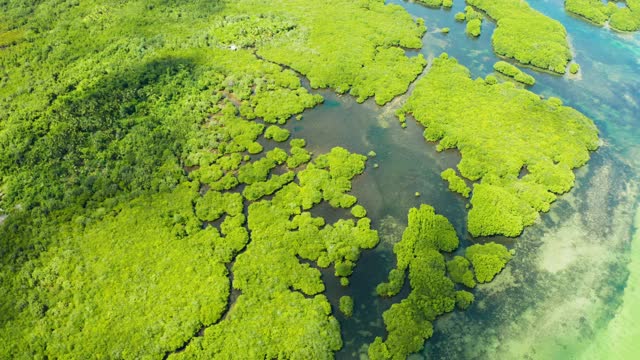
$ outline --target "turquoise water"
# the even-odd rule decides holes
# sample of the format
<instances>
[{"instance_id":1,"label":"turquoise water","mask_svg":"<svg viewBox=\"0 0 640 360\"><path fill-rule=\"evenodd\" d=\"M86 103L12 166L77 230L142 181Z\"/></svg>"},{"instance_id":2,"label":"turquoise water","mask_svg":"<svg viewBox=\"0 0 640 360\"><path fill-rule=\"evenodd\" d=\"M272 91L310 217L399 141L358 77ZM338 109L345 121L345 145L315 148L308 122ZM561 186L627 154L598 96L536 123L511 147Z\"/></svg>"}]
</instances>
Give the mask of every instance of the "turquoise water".
<instances>
[{"instance_id":1,"label":"turquoise water","mask_svg":"<svg viewBox=\"0 0 640 360\"><path fill-rule=\"evenodd\" d=\"M595 354L585 349L596 340L606 343L613 332L611 322L620 327L638 323L627 310L640 305L640 297L631 293L628 279L638 279L638 260L630 267L634 220L638 204L638 170L640 161L640 35L616 33L590 24L564 12L562 0L528 1L536 9L564 24L581 71L577 76L560 76L523 69L538 81L530 90L545 96L556 96L593 119L600 130L603 143L588 165L578 170L576 188L558 200L549 213L517 239L495 238L516 250L516 257L496 280L475 290L476 302L467 312L454 312L436 320L434 337L428 341L423 354L415 357L447 359L570 359ZM346 345L337 358L354 358L365 352L367 344L384 332L381 315L391 304L406 296L407 288L395 299L378 299L374 293L375 286L385 278L394 261L391 247L404 229L408 209L421 203L429 203L452 221L462 241L461 248L481 239L471 239L466 232L466 211L463 199L448 191L438 174L460 160L455 151L439 153L422 139L422 128L410 120L406 129L401 129L393 114L402 98L380 108L370 101L358 105L349 95L340 96L320 89L326 100L324 104L305 113L303 120L290 122L288 126L294 135L308 139L308 148L319 153L338 145L365 154L372 150L378 154L369 160L366 172L354 182L354 193L368 210L374 226L381 232L381 246L362 255L348 289L340 287L327 271L327 294L334 305L341 294L353 295L356 304L354 318L340 318ZM481 36L475 40L466 36L463 23L455 22L453 16L466 5L457 0L452 10L430 9L414 3L395 0L389 2L401 5L414 16L424 18L429 29L421 53L428 58L447 52L469 68L474 77L488 75L498 58L492 51L490 38L496 24L484 20ZM614 349L600 357L630 358L629 351ZM438 33L440 27L450 27L450 34ZM624 337L625 331L617 331L615 336Z\"/></svg>"}]
</instances>

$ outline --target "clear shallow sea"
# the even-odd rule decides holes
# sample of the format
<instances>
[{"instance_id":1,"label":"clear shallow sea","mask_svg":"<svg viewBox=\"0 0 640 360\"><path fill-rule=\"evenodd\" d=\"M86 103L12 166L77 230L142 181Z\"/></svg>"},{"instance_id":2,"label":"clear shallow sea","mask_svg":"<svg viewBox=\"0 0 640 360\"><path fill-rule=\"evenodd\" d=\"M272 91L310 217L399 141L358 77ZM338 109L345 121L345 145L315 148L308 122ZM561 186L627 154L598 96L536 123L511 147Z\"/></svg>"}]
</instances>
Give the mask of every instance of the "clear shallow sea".
<instances>
[{"instance_id":1,"label":"clear shallow sea","mask_svg":"<svg viewBox=\"0 0 640 360\"><path fill-rule=\"evenodd\" d=\"M393 114L401 98L381 108L371 101L359 105L348 95L341 96L325 90L316 91L325 97L325 103L305 113L302 121L292 121L287 125L294 136L307 138L309 150L322 153L337 145L364 154L372 150L378 154L369 160L366 172L354 181L354 193L368 210L374 226L381 233L381 244L374 250L363 252L348 289L341 288L329 271L324 277L328 284L327 293L334 306L341 295L353 295L356 306L353 319L340 318L346 347L337 354L338 358L355 358L366 351L366 345L384 332L381 315L390 305L406 296L408 288L394 299L379 299L374 294L375 286L385 278L394 261L390 246L399 239L404 228L408 208L427 202L452 221L462 240L461 249L476 241L499 241L516 250L516 256L494 282L475 289L476 302L469 310L445 315L435 321L435 332L418 358L459 359L634 359L640 348L640 238L635 229L640 226L638 211L640 185L640 34L619 34L593 25L565 13L562 0L528 1L534 8L564 24L582 72L573 77L553 75L524 69L538 81L530 90L545 96L556 96L593 119L600 130L603 144L587 165L577 171L576 187L557 201L549 212L517 239L471 239L466 232L466 208L462 198L448 191L438 174L460 161L456 151L437 153L434 145L423 141L421 127L409 119L407 129L401 128ZM485 19L479 39L470 39L464 32L465 23L454 22L454 14L464 8L464 1L455 0L452 10L433 9L400 0L391 0L415 16L424 18L428 29L421 52L428 58L447 52L469 68L473 77L487 76L498 59L492 50L490 40L495 24ZM452 31L445 35L436 31L443 26Z\"/></svg>"}]
</instances>

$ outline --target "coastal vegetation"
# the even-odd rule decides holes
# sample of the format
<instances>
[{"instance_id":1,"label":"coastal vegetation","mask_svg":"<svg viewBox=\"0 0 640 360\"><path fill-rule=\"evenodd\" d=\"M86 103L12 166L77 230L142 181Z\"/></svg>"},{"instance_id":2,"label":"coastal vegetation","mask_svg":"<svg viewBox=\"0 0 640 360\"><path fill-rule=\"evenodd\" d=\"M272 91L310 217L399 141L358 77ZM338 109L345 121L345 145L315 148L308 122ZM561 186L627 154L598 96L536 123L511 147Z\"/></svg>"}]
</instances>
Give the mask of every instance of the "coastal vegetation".
<instances>
[{"instance_id":1,"label":"coastal vegetation","mask_svg":"<svg viewBox=\"0 0 640 360\"><path fill-rule=\"evenodd\" d=\"M383 105L406 91L428 63L422 55L407 57L404 50L421 48L426 27L422 19L414 20L402 7L379 0L329 0L321 5L304 0L262 1L149 0L117 1L44 0L40 1L5 1L0 8L0 183L0 358L255 358L329 359L344 346L335 310L352 317L355 305L351 296L340 296L336 310L325 294L324 271L330 271L345 288L363 251L378 245L378 234L365 208L351 192L354 179L365 171L368 157L341 147L318 150L283 125L324 101L303 86L301 77L308 79L311 89L328 88L362 102L370 98ZM553 98L545 100L494 78L471 80L466 69L442 55L418 84L399 115L411 114L426 127L424 138L438 143L438 149L458 148L463 157L457 169L446 169L441 175L452 190L472 199L468 230L475 236L498 234L515 236L574 183L573 168L583 165L598 145L597 130L588 119ZM469 246L464 257L450 255L460 244L452 224L428 205L409 210L407 228L394 248L398 263L375 292L388 297L399 294L408 276L411 293L383 314L387 338L378 337L369 348L371 358L402 358L420 349L433 332L432 320L444 313L470 307L475 295L465 290L494 279L513 255L499 244ZM491 5L479 4L513 38L502 54L539 67L558 67L557 49L537 40L543 25L533 24L534 34L522 34L510 14L499 20ZM468 6L464 15L472 34L479 33L483 14ZM526 46L541 45L530 60L511 50L519 40ZM452 0L432 0L423 2L451 8ZM555 26L544 35L560 44ZM545 23L523 7L526 19ZM551 56L548 65L537 61L538 56Z\"/></svg>"},{"instance_id":2,"label":"coastal vegetation","mask_svg":"<svg viewBox=\"0 0 640 360\"><path fill-rule=\"evenodd\" d=\"M474 182L468 221L468 230L474 236L486 236L498 234L517 237L526 226L533 224L541 211L546 212L558 195L568 191L573 187L575 177L571 169L584 165L589 159L589 152L599 147L598 132L592 121L573 109L564 106L555 98L544 100L529 91L515 88L512 83L485 82L481 79L472 80L467 69L444 53L433 62L429 72L417 82L415 89L398 114L402 121L408 112L425 127L424 136L427 141L438 142L437 150L457 148L462 158L457 167L463 177Z\"/></svg>"},{"instance_id":3,"label":"coastal vegetation","mask_svg":"<svg viewBox=\"0 0 640 360\"><path fill-rule=\"evenodd\" d=\"M598 25L603 26L608 22L609 26L613 29L621 31L636 31L640 29L640 0L626 0L622 1L627 6L619 7L615 1L608 1L605 3L598 0L567 0L565 3L565 9L569 12L580 16Z\"/></svg>"},{"instance_id":4,"label":"coastal vegetation","mask_svg":"<svg viewBox=\"0 0 640 360\"><path fill-rule=\"evenodd\" d=\"M491 280L510 258L503 254L510 254L503 245L493 243L485 245L476 244L468 248L466 256L469 260L458 256L446 263L444 253L450 253L458 247L459 241L453 226L444 216L435 213L432 207L424 204L417 208L410 209L408 215L408 226L404 231L401 240L394 245L393 251L396 256L397 266L389 272L389 281L378 285L377 291L380 296L396 296L403 286L407 271L411 290L410 294L398 303L394 304L382 315L387 332L386 341L378 336L368 348L369 359L405 359L410 354L418 351L424 346L424 341L432 336L433 332L432 322L442 314L453 311L456 306L462 310L467 309L473 301L474 296L466 290L456 290L455 282L471 288L475 287L474 273L469 268L470 260L479 282L483 283Z\"/></svg>"},{"instance_id":5,"label":"coastal vegetation","mask_svg":"<svg viewBox=\"0 0 640 360\"><path fill-rule=\"evenodd\" d=\"M458 176L454 169L448 168L441 173L441 178L449 183L449 190L456 192L460 194L465 198L469 197L471 190L466 183L462 178Z\"/></svg>"},{"instance_id":6,"label":"coastal vegetation","mask_svg":"<svg viewBox=\"0 0 640 360\"><path fill-rule=\"evenodd\" d=\"M563 74L569 61L572 57L568 42L566 30L562 24L550 18L531 8L526 1L518 0L466 0L468 4L483 11L496 22L497 27L492 36L492 44L495 52L499 55L514 59L523 64L529 64L538 68Z\"/></svg>"},{"instance_id":7,"label":"coastal vegetation","mask_svg":"<svg viewBox=\"0 0 640 360\"><path fill-rule=\"evenodd\" d=\"M467 34L472 35L470 36L476 37L480 36L481 32L481 23L482 23L480 19L472 19L467 22L466 29Z\"/></svg>"},{"instance_id":8,"label":"coastal vegetation","mask_svg":"<svg viewBox=\"0 0 640 360\"><path fill-rule=\"evenodd\" d=\"M278 126L323 100L302 88L298 72L307 75L314 87L329 87L365 99L373 95L380 104L405 91L427 62L422 57L406 58L403 47L419 48L425 24L413 20L401 7L377 1L332 1L332 5L319 7L302 0L257 4L252 1L145 1L111 2L46 1L2 4L0 19L0 67L3 73L0 91L0 192L2 213L0 231L0 320L0 358L81 358L85 357L156 358L204 354L212 356L330 358L342 345L339 324L332 314L318 267L332 267L345 286L362 250L374 247L379 239L362 205L353 209L354 216L329 224L307 211L324 201L335 207L351 208L358 200L350 193L352 178L364 170L366 157L338 148L313 159L304 142ZM262 153L271 140L279 142L274 149ZM185 345L185 352L171 354Z\"/></svg>"},{"instance_id":9,"label":"coastal vegetation","mask_svg":"<svg viewBox=\"0 0 640 360\"><path fill-rule=\"evenodd\" d=\"M570 66L569 70L571 74L576 74L578 73L580 69L580 65L576 63L571 63Z\"/></svg>"},{"instance_id":10,"label":"coastal vegetation","mask_svg":"<svg viewBox=\"0 0 640 360\"><path fill-rule=\"evenodd\" d=\"M530 75L525 73L521 70L515 66L507 62L503 61L499 61L494 64L493 69L498 72L526 85L535 85L535 78ZM573 63L571 68L573 70Z\"/></svg>"},{"instance_id":11,"label":"coastal vegetation","mask_svg":"<svg viewBox=\"0 0 640 360\"><path fill-rule=\"evenodd\" d=\"M351 317L353 314L353 309L354 305L353 298L349 296L341 296L339 300L339 308L342 313L347 317Z\"/></svg>"}]
</instances>

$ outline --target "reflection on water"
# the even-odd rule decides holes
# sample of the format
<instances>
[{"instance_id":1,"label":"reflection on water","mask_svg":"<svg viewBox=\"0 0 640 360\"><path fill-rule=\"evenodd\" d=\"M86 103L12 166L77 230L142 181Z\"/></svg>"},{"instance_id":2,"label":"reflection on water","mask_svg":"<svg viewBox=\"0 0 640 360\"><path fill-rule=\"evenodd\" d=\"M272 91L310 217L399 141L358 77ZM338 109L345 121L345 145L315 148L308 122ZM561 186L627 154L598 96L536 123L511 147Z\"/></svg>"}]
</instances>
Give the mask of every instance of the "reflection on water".
<instances>
[{"instance_id":1,"label":"reflection on water","mask_svg":"<svg viewBox=\"0 0 640 360\"><path fill-rule=\"evenodd\" d=\"M619 34L592 25L565 13L562 0L529 1L532 7L563 23L567 29L576 60L582 67L579 76L560 76L524 69L538 81L530 90L545 96L556 96L593 119L599 127L604 143L586 167L578 170L575 189L559 199L537 224L527 229L520 239L506 243L518 252L505 271L492 282L476 289L476 303L467 312L455 312L435 320L435 336L428 341L424 353L427 358L452 359L506 359L629 358L631 329L639 329L640 294L636 284L640 282L640 244L637 236L631 253L633 222L637 210L640 160L640 34ZM348 290L329 280L326 293L334 304L340 295L353 295L356 305L353 319L345 319L337 315L342 325L345 346L337 358L353 358L366 351L363 346L384 333L381 315L391 304L406 295L406 290L395 299L378 299L374 293L375 286L384 279L395 261L391 249L392 243L398 240L404 228L408 209L421 203L431 204L454 224L465 248L471 241L466 232L466 200L448 191L438 174L460 161L456 151L437 153L433 144L424 143L421 127L409 120L407 129L401 129L393 115L397 101L381 109L371 101L358 105L351 96L338 96L329 91L319 91L326 99L325 104L306 112L302 121L292 121L287 125L293 135L306 138L309 149L319 154L337 145L366 155L372 149L378 156L369 159L365 173L354 180L354 193L366 208L381 236L381 246L362 254ZM415 16L424 18L428 29L421 52L428 58L447 52L469 68L474 77L488 75L497 59L491 48L490 37L496 26L488 20L483 23L482 36L472 40L464 32L465 24L454 21L454 14L464 8L464 2L456 0L452 10L431 9L411 2L393 0L387 2L401 5ZM450 27L450 34L438 33L437 28Z\"/></svg>"}]
</instances>

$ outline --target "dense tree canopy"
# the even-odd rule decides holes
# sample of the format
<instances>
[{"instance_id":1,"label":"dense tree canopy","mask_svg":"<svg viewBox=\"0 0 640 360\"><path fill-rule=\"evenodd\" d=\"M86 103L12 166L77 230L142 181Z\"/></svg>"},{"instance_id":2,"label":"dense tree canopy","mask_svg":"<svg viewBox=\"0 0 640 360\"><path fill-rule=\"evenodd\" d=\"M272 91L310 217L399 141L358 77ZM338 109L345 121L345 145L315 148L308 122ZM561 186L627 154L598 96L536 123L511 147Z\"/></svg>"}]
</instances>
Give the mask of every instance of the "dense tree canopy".
<instances>
[{"instance_id":1,"label":"dense tree canopy","mask_svg":"<svg viewBox=\"0 0 640 360\"><path fill-rule=\"evenodd\" d=\"M534 85L536 80L532 76L525 73L519 69L515 66L507 62L503 61L498 61L493 66L494 70L504 75L511 77L517 81L527 85ZM572 62L572 66L574 65Z\"/></svg>"},{"instance_id":2,"label":"dense tree canopy","mask_svg":"<svg viewBox=\"0 0 640 360\"><path fill-rule=\"evenodd\" d=\"M393 296L398 294L403 285L407 270L411 289L409 295L398 303L394 304L382 314L387 333L386 341L379 336L369 345L368 354L371 359L406 359L409 354L419 351L423 347L424 341L433 335L432 321L441 314L453 311L455 306L462 310L467 309L474 300L474 295L464 290L456 290L455 283L459 283L471 288L475 287L474 273L469 269L470 263L466 258L458 256L447 262L442 252L452 252L458 247L459 241L452 224L443 216L436 214L432 207L424 204L417 208L410 209L408 215L408 225L403 234L401 241L395 244L393 250L396 255L397 267L389 272L389 281L378 285L377 291L380 296ZM474 245L467 250L467 257L481 273L476 275L480 282L488 282L498 273L510 258L510 253L501 245L492 243L485 245ZM506 255L502 252L503 247Z\"/></svg>"},{"instance_id":3,"label":"dense tree canopy","mask_svg":"<svg viewBox=\"0 0 640 360\"><path fill-rule=\"evenodd\" d=\"M353 298L344 295L334 310L326 296L320 269L329 268L345 287L362 253L378 244L378 233L351 191L353 179L365 171L367 157L338 146L316 155L281 125L324 100L303 87L299 76L306 76L312 88L328 88L354 96L360 103L371 97L380 105L405 92L428 63L422 56L407 57L406 48L420 48L426 27L400 7L380 0L275 1L231 0L128 1L22 0L0 2L0 317L0 358L253 358L330 359L342 346L339 323L331 311L341 310L348 318L353 312ZM426 126L425 137L443 148L459 147L464 157L458 167L461 177L451 168L442 173L451 189L469 197L466 180L475 181L468 229L475 235L517 234L574 182L571 169L584 164L597 144L597 134L589 120L555 100L544 101L506 84L473 81L453 60L438 59L403 109ZM502 247L473 245L464 257L444 258L459 246L452 224L428 205L409 210L409 225L394 250L398 265L377 289L380 296L398 295L408 276L412 294L385 312L386 340L378 337L368 350L372 358L401 358L419 349L433 332L431 322L442 313L470 307L474 296L460 287L491 280L511 257ZM341 214L329 223L315 212L323 202ZM534 41L514 30L508 17L498 24L526 45ZM465 18L478 28L482 14L468 7ZM537 51L533 59L501 52L539 67ZM451 7L451 0L424 0L429 5ZM502 109L491 124L486 114ZM551 45L552 62L560 50ZM557 133L551 140L535 135ZM559 43L554 26L552 44ZM528 175L517 178L525 165Z\"/></svg>"},{"instance_id":4,"label":"dense tree canopy","mask_svg":"<svg viewBox=\"0 0 640 360\"><path fill-rule=\"evenodd\" d=\"M497 27L492 36L492 42L495 52L500 55L512 58L524 64L530 64L539 68L560 73L565 73L567 63L572 57L568 42L566 30L562 24L550 18L531 8L527 2L522 0L466 0L467 3L483 11L497 23Z\"/></svg>"},{"instance_id":5,"label":"dense tree canopy","mask_svg":"<svg viewBox=\"0 0 640 360\"><path fill-rule=\"evenodd\" d=\"M204 326L206 336L194 338L183 354L241 354L251 357L329 358L341 345L339 326L324 295L319 271L306 261L332 267L345 285L362 249L374 247L378 240L362 205L353 210L354 216L328 224L305 211L325 200L335 207L351 208L357 200L350 192L352 178L363 171L366 157L338 148L313 160L302 139L288 140L291 134L279 126L293 116L323 101L303 88L296 70L308 76L313 86L349 91L361 101L373 95L380 104L405 91L427 62L421 57L407 58L403 47L420 48L425 24L413 20L401 7L374 0L354 1L338 0L321 7L303 0L262 3L251 1L141 1L113 2L44 0L36 2L11 1L0 4L0 114L0 207L7 216L0 228L0 329L2 358L80 357L159 358L184 345ZM261 155L269 139L281 142L279 146ZM230 304L230 286L243 293ZM258 338L251 331L272 330ZM233 270L233 285L226 268Z\"/></svg>"},{"instance_id":6,"label":"dense tree canopy","mask_svg":"<svg viewBox=\"0 0 640 360\"><path fill-rule=\"evenodd\" d=\"M596 24L601 26L608 22L611 28L621 31L635 31L640 29L640 0L623 0L627 7L619 8L615 1L607 1L606 4L602 1L598 0L567 0L565 3L565 9L572 13L583 17Z\"/></svg>"},{"instance_id":7,"label":"dense tree canopy","mask_svg":"<svg viewBox=\"0 0 640 360\"><path fill-rule=\"evenodd\" d=\"M480 79L472 80L467 69L458 64L456 60L444 54L435 60L428 74L419 80L414 91L399 113L400 118L404 120L405 113L410 113L425 127L424 136L427 141L437 141L439 150L458 148L462 156L458 169L464 178L474 181L471 209L468 216L468 230L474 236L501 234L509 236L518 236L524 227L534 223L540 211L548 211L556 196L569 190L575 184L572 169L583 165L589 160L589 150L595 150L599 146L598 133L592 121L573 109L563 106L557 99L541 100L539 96L508 83L497 84Z\"/></svg>"}]
</instances>

